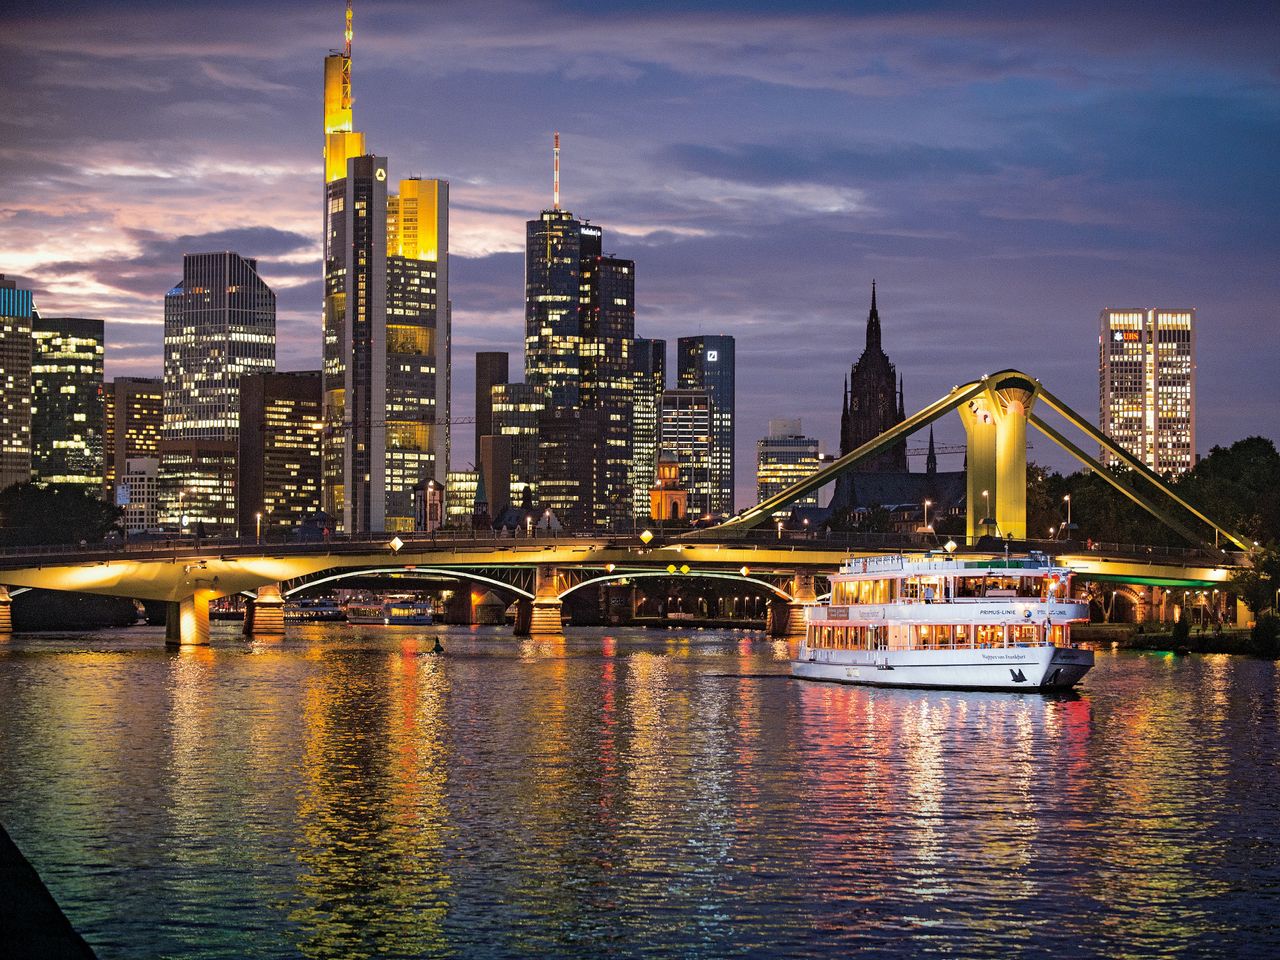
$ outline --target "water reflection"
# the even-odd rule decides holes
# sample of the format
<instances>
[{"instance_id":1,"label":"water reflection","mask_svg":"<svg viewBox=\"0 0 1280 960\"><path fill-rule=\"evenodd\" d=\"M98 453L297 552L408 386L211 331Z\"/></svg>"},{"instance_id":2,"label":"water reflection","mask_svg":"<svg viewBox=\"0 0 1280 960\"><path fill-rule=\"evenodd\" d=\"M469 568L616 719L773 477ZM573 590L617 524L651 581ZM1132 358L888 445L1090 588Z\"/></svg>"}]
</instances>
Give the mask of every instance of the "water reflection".
<instances>
[{"instance_id":1,"label":"water reflection","mask_svg":"<svg viewBox=\"0 0 1280 960\"><path fill-rule=\"evenodd\" d=\"M1077 698L896 691L800 683L785 677L787 644L752 633L610 631L521 643L487 628L448 633L445 657L428 653L438 631L308 629L284 644L246 645L226 633L212 647L168 652L136 631L93 640L18 637L0 652L0 816L40 867L69 914L105 957L341 957L907 954L932 956L1274 954L1278 940L1267 919L1280 869L1272 827L1280 800L1275 666L1234 658L1104 654Z\"/></svg>"}]
</instances>

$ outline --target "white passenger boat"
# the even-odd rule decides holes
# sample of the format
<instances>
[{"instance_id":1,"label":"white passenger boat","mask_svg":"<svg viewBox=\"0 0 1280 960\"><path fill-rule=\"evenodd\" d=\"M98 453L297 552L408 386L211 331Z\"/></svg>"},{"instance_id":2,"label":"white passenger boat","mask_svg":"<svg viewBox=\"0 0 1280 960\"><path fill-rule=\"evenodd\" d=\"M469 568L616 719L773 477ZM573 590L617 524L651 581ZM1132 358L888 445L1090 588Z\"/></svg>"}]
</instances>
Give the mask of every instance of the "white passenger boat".
<instances>
[{"instance_id":1,"label":"white passenger boat","mask_svg":"<svg viewBox=\"0 0 1280 960\"><path fill-rule=\"evenodd\" d=\"M1012 690L1065 690L1077 683L1094 664L1093 653L1070 644L1070 624L1088 620L1088 605L1070 599L1071 570L1053 565L1046 555L1032 554L1025 558L967 559L927 556L917 558L898 555L849 559L832 578L831 603L807 609L806 635L792 664L792 674L798 678L880 686Z\"/></svg>"},{"instance_id":2,"label":"white passenger boat","mask_svg":"<svg viewBox=\"0 0 1280 960\"><path fill-rule=\"evenodd\" d=\"M433 621L432 603L411 597L387 597L387 598L370 602L349 601L346 607L346 617L349 623L367 625L373 624L390 625L431 625Z\"/></svg>"}]
</instances>

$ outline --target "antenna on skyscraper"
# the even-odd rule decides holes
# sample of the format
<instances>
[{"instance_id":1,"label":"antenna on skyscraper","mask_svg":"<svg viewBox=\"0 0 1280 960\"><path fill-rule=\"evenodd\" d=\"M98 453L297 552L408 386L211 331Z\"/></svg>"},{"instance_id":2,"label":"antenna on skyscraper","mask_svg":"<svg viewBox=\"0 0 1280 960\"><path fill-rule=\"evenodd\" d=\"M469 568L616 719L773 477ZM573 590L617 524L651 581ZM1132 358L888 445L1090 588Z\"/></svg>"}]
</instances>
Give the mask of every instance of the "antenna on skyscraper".
<instances>
[{"instance_id":1,"label":"antenna on skyscraper","mask_svg":"<svg viewBox=\"0 0 1280 960\"><path fill-rule=\"evenodd\" d=\"M553 208L558 211L560 208L560 136L557 130L554 134L553 161Z\"/></svg>"},{"instance_id":2,"label":"antenna on skyscraper","mask_svg":"<svg viewBox=\"0 0 1280 960\"><path fill-rule=\"evenodd\" d=\"M349 111L352 106L351 79L351 47L353 31L352 25L353 21L352 0L347 0L344 39L344 54L341 62L342 76L341 85L342 107L344 111Z\"/></svg>"},{"instance_id":3,"label":"antenna on skyscraper","mask_svg":"<svg viewBox=\"0 0 1280 960\"><path fill-rule=\"evenodd\" d=\"M353 17L352 0L347 0L345 20L344 49L344 54L348 59L351 55L351 47L353 32Z\"/></svg>"}]
</instances>

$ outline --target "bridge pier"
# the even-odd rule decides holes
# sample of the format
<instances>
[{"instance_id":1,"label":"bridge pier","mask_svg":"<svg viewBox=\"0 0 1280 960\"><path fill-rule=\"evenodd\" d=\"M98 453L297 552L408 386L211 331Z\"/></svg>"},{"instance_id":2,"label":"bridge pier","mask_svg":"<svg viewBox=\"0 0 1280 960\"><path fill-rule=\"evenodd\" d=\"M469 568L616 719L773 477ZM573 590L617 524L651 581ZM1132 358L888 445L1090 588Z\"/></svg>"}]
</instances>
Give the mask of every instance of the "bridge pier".
<instances>
[{"instance_id":1,"label":"bridge pier","mask_svg":"<svg viewBox=\"0 0 1280 960\"><path fill-rule=\"evenodd\" d=\"M817 605L818 602L814 585L814 575L801 573L793 576L791 591L792 599L787 608L787 619L784 636L790 639L802 639L806 632L806 608Z\"/></svg>"},{"instance_id":2,"label":"bridge pier","mask_svg":"<svg viewBox=\"0 0 1280 960\"><path fill-rule=\"evenodd\" d=\"M0 641L9 640L12 634L12 623L11 610L12 600L7 586L0 585Z\"/></svg>"},{"instance_id":3,"label":"bridge pier","mask_svg":"<svg viewBox=\"0 0 1280 960\"><path fill-rule=\"evenodd\" d=\"M246 638L280 640L285 637L284 607L285 603L279 584L267 584L258 588L256 597L248 602L246 606L243 633Z\"/></svg>"},{"instance_id":4,"label":"bridge pier","mask_svg":"<svg viewBox=\"0 0 1280 960\"><path fill-rule=\"evenodd\" d=\"M209 622L209 602L212 596L212 591L200 590L194 595L175 602L167 602L166 643L172 645L207 645L210 639Z\"/></svg>"},{"instance_id":5,"label":"bridge pier","mask_svg":"<svg viewBox=\"0 0 1280 960\"><path fill-rule=\"evenodd\" d=\"M557 568L538 566L537 571L535 596L531 603L529 635L533 637L555 637L564 635L561 616L562 602L559 597L561 589L561 577Z\"/></svg>"},{"instance_id":6,"label":"bridge pier","mask_svg":"<svg viewBox=\"0 0 1280 960\"><path fill-rule=\"evenodd\" d=\"M518 637L531 636L532 614L532 600L521 596L516 602L516 613L513 634Z\"/></svg>"}]
</instances>

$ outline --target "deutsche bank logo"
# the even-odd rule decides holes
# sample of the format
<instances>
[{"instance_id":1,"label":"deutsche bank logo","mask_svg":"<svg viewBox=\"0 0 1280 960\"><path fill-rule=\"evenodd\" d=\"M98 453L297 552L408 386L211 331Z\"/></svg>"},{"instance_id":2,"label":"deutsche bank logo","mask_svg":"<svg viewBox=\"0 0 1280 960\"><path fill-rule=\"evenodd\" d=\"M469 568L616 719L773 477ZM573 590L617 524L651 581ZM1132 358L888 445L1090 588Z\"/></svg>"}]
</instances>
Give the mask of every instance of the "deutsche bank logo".
<instances>
[{"instance_id":1,"label":"deutsche bank logo","mask_svg":"<svg viewBox=\"0 0 1280 960\"><path fill-rule=\"evenodd\" d=\"M709 362L713 362L717 361L718 357L718 351L714 350L708 350L706 353L706 360Z\"/></svg>"}]
</instances>

